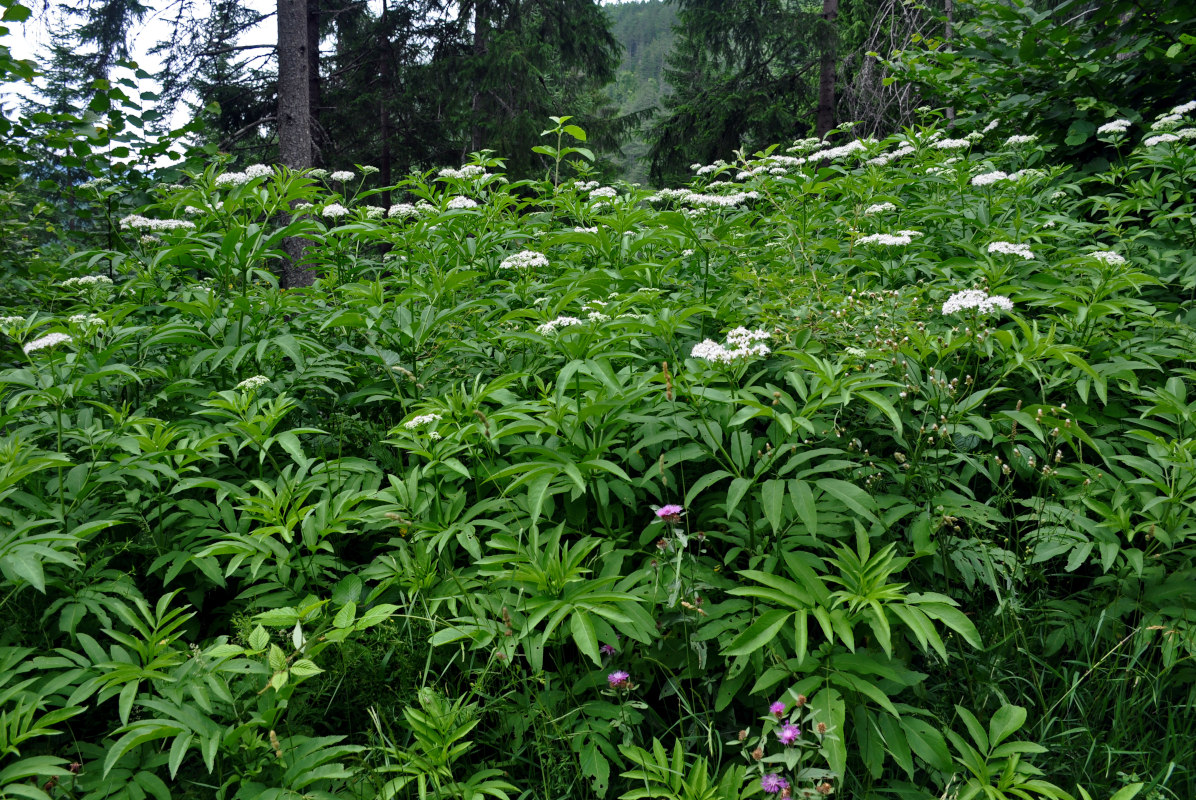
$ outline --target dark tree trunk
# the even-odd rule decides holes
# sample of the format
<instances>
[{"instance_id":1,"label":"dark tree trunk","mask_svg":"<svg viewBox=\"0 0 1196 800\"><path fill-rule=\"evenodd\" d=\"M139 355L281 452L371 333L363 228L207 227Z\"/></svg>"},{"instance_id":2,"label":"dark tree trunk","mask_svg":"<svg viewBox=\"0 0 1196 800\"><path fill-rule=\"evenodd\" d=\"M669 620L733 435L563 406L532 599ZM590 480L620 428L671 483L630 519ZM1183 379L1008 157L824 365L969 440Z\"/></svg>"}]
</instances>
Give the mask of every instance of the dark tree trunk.
<instances>
[{"instance_id":1,"label":"dark tree trunk","mask_svg":"<svg viewBox=\"0 0 1196 800\"><path fill-rule=\"evenodd\" d=\"M480 64L488 48L489 17L485 8L486 0L479 0L475 6L473 51L474 61L474 82L471 106L471 150L475 152L482 149L485 143L482 125L483 105L483 75Z\"/></svg>"},{"instance_id":2,"label":"dark tree trunk","mask_svg":"<svg viewBox=\"0 0 1196 800\"><path fill-rule=\"evenodd\" d=\"M835 127L835 111L836 99L835 95L837 64L837 19L839 0L823 0L823 8L821 16L822 38L822 50L820 66L819 93L815 133L818 138L824 138L829 131Z\"/></svg>"},{"instance_id":3,"label":"dark tree trunk","mask_svg":"<svg viewBox=\"0 0 1196 800\"><path fill-rule=\"evenodd\" d=\"M321 86L320 63L320 0L307 0L307 28L306 32L308 75L308 95L310 126L312 133L312 155L311 166L317 166L324 163L323 147L326 143L323 129L320 125Z\"/></svg>"},{"instance_id":4,"label":"dark tree trunk","mask_svg":"<svg viewBox=\"0 0 1196 800\"><path fill-rule=\"evenodd\" d=\"M278 0L277 12L278 28L278 116L279 160L281 164L292 169L305 169L312 165L312 147L309 87L308 26L308 0ZM287 287L308 286L314 281L315 273L302 263L306 249L306 241L290 237L283 244L289 260L283 266L283 284Z\"/></svg>"},{"instance_id":5,"label":"dark tree trunk","mask_svg":"<svg viewBox=\"0 0 1196 800\"><path fill-rule=\"evenodd\" d=\"M390 92L392 85L390 74L390 43L388 31L388 0L383 0L381 11L381 40L379 44L379 75L381 86L379 106L379 123L381 143L379 158L380 181L382 186L387 187L391 185L391 149L390 138L391 134L390 115ZM390 191L385 191L380 195L383 208L390 206Z\"/></svg>"}]
</instances>

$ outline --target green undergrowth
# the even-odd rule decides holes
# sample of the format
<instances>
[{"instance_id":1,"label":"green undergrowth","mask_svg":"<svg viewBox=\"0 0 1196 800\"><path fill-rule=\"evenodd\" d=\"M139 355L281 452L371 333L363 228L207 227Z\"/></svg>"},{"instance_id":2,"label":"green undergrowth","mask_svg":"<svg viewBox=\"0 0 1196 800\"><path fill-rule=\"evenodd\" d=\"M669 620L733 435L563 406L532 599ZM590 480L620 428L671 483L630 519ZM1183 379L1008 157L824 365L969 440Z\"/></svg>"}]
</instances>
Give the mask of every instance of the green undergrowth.
<instances>
[{"instance_id":1,"label":"green undergrowth","mask_svg":"<svg viewBox=\"0 0 1196 800\"><path fill-rule=\"evenodd\" d=\"M1186 798L1193 797L1196 503L1193 299L1196 295L1195 158L1190 131L1104 134L1114 166L1090 175L1052 165L1051 153L998 127L969 134L928 125L887 139L823 149L813 141L699 168L688 189L659 192L568 177L585 133L561 120L541 151L560 163L545 181L508 182L494 155L378 188L368 167L347 175L215 167L158 191L154 204L112 215L111 247L33 257L4 273L0 349L0 796L32 798L656 798L737 800L751 796L871 798ZM278 288L285 238L305 238L313 287ZM101 208L121 208L123 190L100 182L86 189Z\"/></svg>"}]
</instances>

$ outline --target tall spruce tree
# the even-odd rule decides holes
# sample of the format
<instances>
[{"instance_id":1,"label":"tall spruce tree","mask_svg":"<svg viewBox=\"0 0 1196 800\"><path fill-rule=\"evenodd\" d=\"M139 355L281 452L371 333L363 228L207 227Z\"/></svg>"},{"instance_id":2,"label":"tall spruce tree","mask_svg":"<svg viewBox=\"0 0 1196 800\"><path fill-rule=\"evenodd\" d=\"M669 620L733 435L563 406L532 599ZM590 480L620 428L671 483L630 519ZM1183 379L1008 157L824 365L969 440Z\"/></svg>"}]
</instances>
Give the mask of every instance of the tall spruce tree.
<instances>
[{"instance_id":1,"label":"tall spruce tree","mask_svg":"<svg viewBox=\"0 0 1196 800\"><path fill-rule=\"evenodd\" d=\"M726 157L737 148L755 149L806 134L814 122L821 51L827 37L820 37L819 7L797 0L674 0L679 7L676 45L666 72L673 91L665 102L665 113L652 131L652 180L669 183L682 177L688 164Z\"/></svg>"}]
</instances>

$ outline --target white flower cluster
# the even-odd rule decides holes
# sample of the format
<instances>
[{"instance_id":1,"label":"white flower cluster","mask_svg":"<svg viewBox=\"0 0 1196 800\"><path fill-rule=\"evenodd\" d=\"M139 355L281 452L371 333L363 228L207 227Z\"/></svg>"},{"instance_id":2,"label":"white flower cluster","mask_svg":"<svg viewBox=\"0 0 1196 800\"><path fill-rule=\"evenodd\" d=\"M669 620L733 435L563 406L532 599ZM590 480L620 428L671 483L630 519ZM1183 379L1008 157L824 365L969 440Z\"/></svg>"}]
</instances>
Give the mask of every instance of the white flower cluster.
<instances>
[{"instance_id":1,"label":"white flower cluster","mask_svg":"<svg viewBox=\"0 0 1196 800\"><path fill-rule=\"evenodd\" d=\"M400 203L390 206L387 215L392 218L398 218L403 219L417 217L420 213L416 206L409 203Z\"/></svg>"},{"instance_id":2,"label":"white flower cluster","mask_svg":"<svg viewBox=\"0 0 1196 800\"><path fill-rule=\"evenodd\" d=\"M1143 143L1145 147L1152 147L1161 144L1173 143L1181 140L1181 137L1170 133L1165 133L1146 138Z\"/></svg>"},{"instance_id":3,"label":"white flower cluster","mask_svg":"<svg viewBox=\"0 0 1196 800\"><path fill-rule=\"evenodd\" d=\"M366 220L375 220L383 218L386 214L386 210L379 206L370 205L366 205L360 208Z\"/></svg>"},{"instance_id":4,"label":"white flower cluster","mask_svg":"<svg viewBox=\"0 0 1196 800\"><path fill-rule=\"evenodd\" d=\"M253 178L245 172L228 172L220 175L215 178L214 185L218 187L223 187L240 186L249 183Z\"/></svg>"},{"instance_id":5,"label":"white flower cluster","mask_svg":"<svg viewBox=\"0 0 1196 800\"><path fill-rule=\"evenodd\" d=\"M77 277L66 279L59 285L64 288L72 288L90 286L111 286L113 281L105 275L91 275L87 276Z\"/></svg>"},{"instance_id":6,"label":"white flower cluster","mask_svg":"<svg viewBox=\"0 0 1196 800\"><path fill-rule=\"evenodd\" d=\"M912 145L904 144L897 149L889 153L883 154L870 159L865 163L875 166L884 166L897 159L905 156L914 153L915 149Z\"/></svg>"},{"instance_id":7,"label":"white flower cluster","mask_svg":"<svg viewBox=\"0 0 1196 800\"><path fill-rule=\"evenodd\" d=\"M984 138L984 134L979 131L972 131L964 137L967 141L972 142L976 142L980 141Z\"/></svg>"},{"instance_id":8,"label":"white flower cluster","mask_svg":"<svg viewBox=\"0 0 1196 800\"><path fill-rule=\"evenodd\" d=\"M273 174L273 170L270 166L262 164L254 164L245 169L244 174L250 179L262 177L267 177Z\"/></svg>"},{"instance_id":9,"label":"white flower cluster","mask_svg":"<svg viewBox=\"0 0 1196 800\"><path fill-rule=\"evenodd\" d=\"M485 174L485 168L479 165L466 165L458 169L450 168L443 168L438 172L438 176L443 178L463 180L481 177Z\"/></svg>"},{"instance_id":10,"label":"white flower cluster","mask_svg":"<svg viewBox=\"0 0 1196 800\"><path fill-rule=\"evenodd\" d=\"M269 378L262 375L257 375L246 379L237 384L235 388L236 391L253 391L269 383Z\"/></svg>"},{"instance_id":11,"label":"white flower cluster","mask_svg":"<svg viewBox=\"0 0 1196 800\"><path fill-rule=\"evenodd\" d=\"M349 214L349 209L343 205L338 203L333 203L324 207L321 212L324 217L332 219L340 218Z\"/></svg>"},{"instance_id":12,"label":"white flower cluster","mask_svg":"<svg viewBox=\"0 0 1196 800\"><path fill-rule=\"evenodd\" d=\"M1119 119L1108 122L1102 125L1097 128L1097 135L1117 134L1126 132L1132 123L1127 119Z\"/></svg>"},{"instance_id":13,"label":"white flower cluster","mask_svg":"<svg viewBox=\"0 0 1196 800\"><path fill-rule=\"evenodd\" d=\"M598 227L574 227L573 232L577 233L581 233L594 234L598 233Z\"/></svg>"},{"instance_id":14,"label":"white flower cluster","mask_svg":"<svg viewBox=\"0 0 1196 800\"><path fill-rule=\"evenodd\" d=\"M61 344L71 343L73 341L72 337L64 333L54 332L25 344L23 349L26 354Z\"/></svg>"},{"instance_id":15,"label":"white flower cluster","mask_svg":"<svg viewBox=\"0 0 1196 800\"><path fill-rule=\"evenodd\" d=\"M1030 145L1034 143L1038 140L1038 135L1027 134L1025 135L1014 135L1007 138L1005 142L1005 146L1013 146Z\"/></svg>"},{"instance_id":16,"label":"white flower cluster","mask_svg":"<svg viewBox=\"0 0 1196 800\"><path fill-rule=\"evenodd\" d=\"M1182 114L1171 113L1160 117L1151 124L1151 130L1158 131L1163 131L1172 129L1179 126L1182 122Z\"/></svg>"},{"instance_id":17,"label":"white flower cluster","mask_svg":"<svg viewBox=\"0 0 1196 800\"><path fill-rule=\"evenodd\" d=\"M0 328L8 328L17 326L25 323L25 318L20 316L4 316L0 318Z\"/></svg>"},{"instance_id":18,"label":"white flower cluster","mask_svg":"<svg viewBox=\"0 0 1196 800\"><path fill-rule=\"evenodd\" d=\"M659 191L647 198L648 202L660 202L668 200L681 200L687 197L693 193L690 189L666 189L659 190Z\"/></svg>"},{"instance_id":19,"label":"white flower cluster","mask_svg":"<svg viewBox=\"0 0 1196 800\"><path fill-rule=\"evenodd\" d=\"M448 201L447 208L451 210L472 209L477 207L478 203L470 198L462 196L454 196Z\"/></svg>"},{"instance_id":20,"label":"white flower cluster","mask_svg":"<svg viewBox=\"0 0 1196 800\"><path fill-rule=\"evenodd\" d=\"M439 414L433 413L419 415L404 423L404 428L411 430L440 421L443 417Z\"/></svg>"},{"instance_id":21,"label":"white flower cluster","mask_svg":"<svg viewBox=\"0 0 1196 800\"><path fill-rule=\"evenodd\" d=\"M768 331L760 330L752 330L742 327L738 327L727 334L727 346L717 343L710 339L706 339L692 348L690 356L714 363L730 364L738 360L751 357L768 355L771 351L767 345L759 343L771 337Z\"/></svg>"},{"instance_id":22,"label":"white flower cluster","mask_svg":"<svg viewBox=\"0 0 1196 800\"><path fill-rule=\"evenodd\" d=\"M1170 113L1173 115L1184 115L1196 110L1196 101L1190 101L1173 108Z\"/></svg>"},{"instance_id":23,"label":"white flower cluster","mask_svg":"<svg viewBox=\"0 0 1196 800\"><path fill-rule=\"evenodd\" d=\"M1111 251L1095 251L1088 254L1091 257L1099 261L1108 266L1120 266L1127 263L1125 258L1119 254Z\"/></svg>"},{"instance_id":24,"label":"white flower cluster","mask_svg":"<svg viewBox=\"0 0 1196 800\"><path fill-rule=\"evenodd\" d=\"M998 310L1010 311L1013 307L1012 301L1003 296L991 296L982 290L972 289L955 293L942 305L942 314L947 315L970 309L976 309L981 313L992 313Z\"/></svg>"},{"instance_id":25,"label":"white flower cluster","mask_svg":"<svg viewBox=\"0 0 1196 800\"><path fill-rule=\"evenodd\" d=\"M192 222L184 220L176 220L172 219L166 220L152 219L136 214L132 214L120 219L120 228L127 229L165 231L188 229L195 229L196 225Z\"/></svg>"},{"instance_id":26,"label":"white flower cluster","mask_svg":"<svg viewBox=\"0 0 1196 800\"><path fill-rule=\"evenodd\" d=\"M334 181L343 182L341 183L352 181L356 176L355 172L348 170L339 170L331 173L329 177Z\"/></svg>"},{"instance_id":27,"label":"white flower cluster","mask_svg":"<svg viewBox=\"0 0 1196 800\"><path fill-rule=\"evenodd\" d=\"M73 315L68 318L68 322L86 327L97 325L104 325L107 323L99 315L82 313Z\"/></svg>"},{"instance_id":28,"label":"white flower cluster","mask_svg":"<svg viewBox=\"0 0 1196 800\"><path fill-rule=\"evenodd\" d=\"M582 324L581 320L575 317L569 316L560 316L553 320L544 323L536 327L537 334L546 335L553 333L559 328L569 327Z\"/></svg>"},{"instance_id":29,"label":"white flower cluster","mask_svg":"<svg viewBox=\"0 0 1196 800\"><path fill-rule=\"evenodd\" d=\"M702 176L716 172L728 166L726 162L720 159L708 165L703 166L699 165L694 165L696 174Z\"/></svg>"},{"instance_id":30,"label":"white flower cluster","mask_svg":"<svg viewBox=\"0 0 1196 800\"><path fill-rule=\"evenodd\" d=\"M806 158L807 162L819 161L825 159L835 159L844 157L867 149L863 141L857 139L843 145L826 149L812 153Z\"/></svg>"},{"instance_id":31,"label":"white flower cluster","mask_svg":"<svg viewBox=\"0 0 1196 800\"><path fill-rule=\"evenodd\" d=\"M1000 118L991 120L986 127L982 130L982 134L986 134L995 129L1000 123Z\"/></svg>"},{"instance_id":32,"label":"white flower cluster","mask_svg":"<svg viewBox=\"0 0 1196 800\"><path fill-rule=\"evenodd\" d=\"M317 180L322 180L329 177L329 171L318 168L309 170L307 174L311 177Z\"/></svg>"},{"instance_id":33,"label":"white flower cluster","mask_svg":"<svg viewBox=\"0 0 1196 800\"><path fill-rule=\"evenodd\" d=\"M506 257L499 265L500 269L525 269L537 267L549 267L549 261L547 257L540 253L529 250L525 250L520 252Z\"/></svg>"},{"instance_id":34,"label":"white flower cluster","mask_svg":"<svg viewBox=\"0 0 1196 800\"><path fill-rule=\"evenodd\" d=\"M737 206L747 201L756 199L760 196L757 191L739 192L724 195L705 194L689 192L683 199L694 206L709 208L721 207L725 208Z\"/></svg>"},{"instance_id":35,"label":"white flower cluster","mask_svg":"<svg viewBox=\"0 0 1196 800\"><path fill-rule=\"evenodd\" d=\"M970 183L975 186L983 186L990 185L997 182L1008 180L1010 176L1004 171L997 170L992 172L984 173L974 176Z\"/></svg>"},{"instance_id":36,"label":"white flower cluster","mask_svg":"<svg viewBox=\"0 0 1196 800\"><path fill-rule=\"evenodd\" d=\"M590 199L611 199L617 197L617 190L612 187L599 187L594 189L590 193Z\"/></svg>"},{"instance_id":37,"label":"white flower cluster","mask_svg":"<svg viewBox=\"0 0 1196 800\"><path fill-rule=\"evenodd\" d=\"M882 213L896 210L897 206L891 202L883 202L868 206L864 211L865 216L878 213Z\"/></svg>"},{"instance_id":38,"label":"white flower cluster","mask_svg":"<svg viewBox=\"0 0 1196 800\"><path fill-rule=\"evenodd\" d=\"M987 248L987 253L998 253L1012 255L1017 255L1025 259L1033 259L1034 255L1027 244L1021 244L1002 241L997 241L989 244Z\"/></svg>"},{"instance_id":39,"label":"white flower cluster","mask_svg":"<svg viewBox=\"0 0 1196 800\"><path fill-rule=\"evenodd\" d=\"M858 244L874 244L886 246L901 246L910 244L912 240L911 234L920 235L918 232L902 231L897 234L877 233L861 237L855 241Z\"/></svg>"},{"instance_id":40,"label":"white flower cluster","mask_svg":"<svg viewBox=\"0 0 1196 800\"><path fill-rule=\"evenodd\" d=\"M948 138L937 141L931 145L936 149L946 150L966 148L972 143L966 139L952 139Z\"/></svg>"}]
</instances>

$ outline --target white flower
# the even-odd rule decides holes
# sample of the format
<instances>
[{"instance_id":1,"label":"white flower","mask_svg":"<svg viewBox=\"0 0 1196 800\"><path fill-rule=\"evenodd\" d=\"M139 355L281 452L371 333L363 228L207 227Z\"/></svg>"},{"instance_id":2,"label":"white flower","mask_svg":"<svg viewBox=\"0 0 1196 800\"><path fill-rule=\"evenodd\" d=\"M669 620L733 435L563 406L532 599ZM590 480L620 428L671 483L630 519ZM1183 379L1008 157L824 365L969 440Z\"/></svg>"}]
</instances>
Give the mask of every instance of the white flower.
<instances>
[{"instance_id":1,"label":"white flower","mask_svg":"<svg viewBox=\"0 0 1196 800\"><path fill-rule=\"evenodd\" d=\"M0 318L0 328L8 328L17 326L25 323L25 318L20 316L4 316Z\"/></svg>"},{"instance_id":2,"label":"white flower","mask_svg":"<svg viewBox=\"0 0 1196 800\"><path fill-rule=\"evenodd\" d=\"M409 203L401 203L390 206L387 213L389 217L404 219L419 216L419 210L413 205Z\"/></svg>"},{"instance_id":3,"label":"white flower","mask_svg":"<svg viewBox=\"0 0 1196 800\"><path fill-rule=\"evenodd\" d=\"M81 313L69 316L68 321L71 323L89 327L93 325L103 325L107 323L102 318L94 314Z\"/></svg>"},{"instance_id":4,"label":"white flower","mask_svg":"<svg viewBox=\"0 0 1196 800\"><path fill-rule=\"evenodd\" d=\"M436 431L431 431L429 434L429 438L434 441L438 441L442 439L442 437L440 433Z\"/></svg>"},{"instance_id":5,"label":"white flower","mask_svg":"<svg viewBox=\"0 0 1196 800\"><path fill-rule=\"evenodd\" d=\"M848 355L855 357L866 357L867 354L865 350L858 348L849 346L845 348L844 352Z\"/></svg>"},{"instance_id":6,"label":"white flower","mask_svg":"<svg viewBox=\"0 0 1196 800\"><path fill-rule=\"evenodd\" d=\"M1013 304L1006 296L989 296L985 291L973 289L959 292L952 295L942 306L942 314L947 315L970 309L976 309L982 313L992 313L998 309L1007 311L1012 310Z\"/></svg>"},{"instance_id":7,"label":"white flower","mask_svg":"<svg viewBox=\"0 0 1196 800\"><path fill-rule=\"evenodd\" d=\"M317 180L322 180L329 177L329 171L318 168L309 170L307 174L311 177Z\"/></svg>"},{"instance_id":8,"label":"white flower","mask_svg":"<svg viewBox=\"0 0 1196 800\"><path fill-rule=\"evenodd\" d=\"M997 241L989 244L987 248L987 253L999 253L1013 255L1017 255L1025 259L1033 259L1034 256L1028 244L1021 244L1002 241Z\"/></svg>"},{"instance_id":9,"label":"white flower","mask_svg":"<svg viewBox=\"0 0 1196 800\"><path fill-rule=\"evenodd\" d=\"M1117 119L1104 124L1097 128L1097 134L1102 135L1124 133L1131 126L1131 122L1127 119Z\"/></svg>"},{"instance_id":10,"label":"white flower","mask_svg":"<svg viewBox=\"0 0 1196 800\"><path fill-rule=\"evenodd\" d=\"M880 155L869 160L865 163L875 166L882 166L886 165L892 161L915 152L915 148L911 145L905 144L890 153Z\"/></svg>"},{"instance_id":11,"label":"white flower","mask_svg":"<svg viewBox=\"0 0 1196 800\"><path fill-rule=\"evenodd\" d=\"M404 428L411 430L440 421L442 418L440 414L432 413L423 415L419 415L404 423Z\"/></svg>"},{"instance_id":12,"label":"white flower","mask_svg":"<svg viewBox=\"0 0 1196 800\"><path fill-rule=\"evenodd\" d=\"M613 198L617 197L617 191L612 187L599 187L590 192L590 199Z\"/></svg>"},{"instance_id":13,"label":"white flower","mask_svg":"<svg viewBox=\"0 0 1196 800\"><path fill-rule=\"evenodd\" d=\"M1007 138L1005 142L1005 146L1016 146L1032 144L1037 141L1038 137L1037 135L1028 134L1026 135L1014 135Z\"/></svg>"},{"instance_id":14,"label":"white flower","mask_svg":"<svg viewBox=\"0 0 1196 800\"><path fill-rule=\"evenodd\" d=\"M598 233L598 227L574 227L573 232L577 233L594 234Z\"/></svg>"},{"instance_id":15,"label":"white flower","mask_svg":"<svg viewBox=\"0 0 1196 800\"><path fill-rule=\"evenodd\" d=\"M347 215L349 211L346 207L338 203L332 203L332 204L325 206L322 211L322 215L327 218L334 219Z\"/></svg>"},{"instance_id":16,"label":"white flower","mask_svg":"<svg viewBox=\"0 0 1196 800\"><path fill-rule=\"evenodd\" d=\"M966 139L943 139L933 143L932 148L945 150L966 148L971 143Z\"/></svg>"},{"instance_id":17,"label":"white flower","mask_svg":"<svg viewBox=\"0 0 1196 800\"><path fill-rule=\"evenodd\" d=\"M559 328L561 328L583 324L581 320L575 317L569 316L560 316L553 320L544 323L536 327L537 334L546 335L553 333Z\"/></svg>"},{"instance_id":18,"label":"white flower","mask_svg":"<svg viewBox=\"0 0 1196 800\"><path fill-rule=\"evenodd\" d=\"M250 179L269 176L273 174L273 170L270 166L262 164L255 164L246 168L244 174Z\"/></svg>"},{"instance_id":19,"label":"white flower","mask_svg":"<svg viewBox=\"0 0 1196 800\"><path fill-rule=\"evenodd\" d=\"M1120 266L1126 264L1126 260L1123 256L1111 251L1095 251L1088 254L1091 257L1109 266Z\"/></svg>"},{"instance_id":20,"label":"white flower","mask_svg":"<svg viewBox=\"0 0 1196 800\"><path fill-rule=\"evenodd\" d=\"M870 235L861 237L855 241L858 244L876 244L886 246L899 246L911 244L912 239L907 233L895 234L877 233Z\"/></svg>"},{"instance_id":21,"label":"white flower","mask_svg":"<svg viewBox=\"0 0 1196 800\"><path fill-rule=\"evenodd\" d=\"M587 316L587 319L592 322L605 322L610 320L610 316L597 311L590 311Z\"/></svg>"},{"instance_id":22,"label":"white flower","mask_svg":"<svg viewBox=\"0 0 1196 800\"><path fill-rule=\"evenodd\" d=\"M195 229L196 225L192 222L184 220L168 220L150 219L140 215L132 214L120 219L120 225L122 229L166 231L184 229Z\"/></svg>"},{"instance_id":23,"label":"white flower","mask_svg":"<svg viewBox=\"0 0 1196 800\"><path fill-rule=\"evenodd\" d=\"M750 347L754 342L766 340L771 338L771 334L767 331L761 329L755 330L750 330L741 326L734 329L727 334L727 342L738 348Z\"/></svg>"},{"instance_id":24,"label":"white flower","mask_svg":"<svg viewBox=\"0 0 1196 800\"><path fill-rule=\"evenodd\" d=\"M228 172L216 177L214 183L216 187L237 186L244 185L252 179L249 174L238 172Z\"/></svg>"},{"instance_id":25,"label":"white flower","mask_svg":"<svg viewBox=\"0 0 1196 800\"><path fill-rule=\"evenodd\" d=\"M439 177L455 179L461 180L479 177L485 174L485 168L479 165L466 165L459 169L449 168L442 168L438 173Z\"/></svg>"},{"instance_id":26,"label":"white flower","mask_svg":"<svg viewBox=\"0 0 1196 800\"><path fill-rule=\"evenodd\" d=\"M380 169L377 167L370 165L366 165L361 168L363 176L367 176L379 173Z\"/></svg>"},{"instance_id":27,"label":"white flower","mask_svg":"<svg viewBox=\"0 0 1196 800\"><path fill-rule=\"evenodd\" d=\"M895 211L898 207L891 202L884 202L871 205L865 209L864 214L867 215L891 211Z\"/></svg>"},{"instance_id":28,"label":"white flower","mask_svg":"<svg viewBox=\"0 0 1196 800\"><path fill-rule=\"evenodd\" d=\"M331 173L329 177L334 181L343 182L353 181L356 176L353 171L345 170L339 170Z\"/></svg>"},{"instance_id":29,"label":"white flower","mask_svg":"<svg viewBox=\"0 0 1196 800\"><path fill-rule=\"evenodd\" d=\"M991 131L995 129L1000 123L1000 118L991 120L988 124L982 131L983 134L986 134Z\"/></svg>"},{"instance_id":30,"label":"white flower","mask_svg":"<svg viewBox=\"0 0 1196 800\"><path fill-rule=\"evenodd\" d=\"M385 215L386 210L379 206L367 205L362 210L365 218L371 220L380 219Z\"/></svg>"},{"instance_id":31,"label":"white flower","mask_svg":"<svg viewBox=\"0 0 1196 800\"><path fill-rule=\"evenodd\" d=\"M1190 101L1172 109L1170 113L1173 115L1184 115L1196 109L1196 101Z\"/></svg>"},{"instance_id":32,"label":"white flower","mask_svg":"<svg viewBox=\"0 0 1196 800\"><path fill-rule=\"evenodd\" d=\"M969 133L964 137L968 141L973 143L981 140L984 138L984 134L979 131L973 131Z\"/></svg>"},{"instance_id":33,"label":"white flower","mask_svg":"<svg viewBox=\"0 0 1196 800\"><path fill-rule=\"evenodd\" d=\"M722 195L702 194L689 192L683 199L695 206L709 208L722 207L733 207L749 200L753 200L759 197L758 192L750 191Z\"/></svg>"},{"instance_id":34,"label":"white flower","mask_svg":"<svg viewBox=\"0 0 1196 800\"><path fill-rule=\"evenodd\" d=\"M1001 181L1010 179L1008 174L1000 170L977 175L972 178L971 184L975 186L986 186Z\"/></svg>"},{"instance_id":35,"label":"white flower","mask_svg":"<svg viewBox=\"0 0 1196 800\"><path fill-rule=\"evenodd\" d=\"M1151 124L1151 130L1169 130L1176 127L1182 123L1182 115L1173 113L1159 117Z\"/></svg>"},{"instance_id":36,"label":"white flower","mask_svg":"<svg viewBox=\"0 0 1196 800\"><path fill-rule=\"evenodd\" d=\"M242 381L235 386L235 391L253 391L269 383L270 379L262 375L256 375Z\"/></svg>"},{"instance_id":37,"label":"white flower","mask_svg":"<svg viewBox=\"0 0 1196 800\"><path fill-rule=\"evenodd\" d=\"M536 267L549 267L549 260L543 254L529 250L525 250L507 257L499 265L499 269L526 269Z\"/></svg>"},{"instance_id":38,"label":"white flower","mask_svg":"<svg viewBox=\"0 0 1196 800\"><path fill-rule=\"evenodd\" d=\"M807 157L806 161L817 161L825 159L833 159L840 158L866 149L865 143L857 139L840 146L826 149L812 153Z\"/></svg>"},{"instance_id":39,"label":"white flower","mask_svg":"<svg viewBox=\"0 0 1196 800\"><path fill-rule=\"evenodd\" d=\"M54 332L25 344L23 349L26 354L61 344L71 343L73 341L72 337L64 333Z\"/></svg>"},{"instance_id":40,"label":"white flower","mask_svg":"<svg viewBox=\"0 0 1196 800\"><path fill-rule=\"evenodd\" d=\"M1152 147L1159 144L1163 144L1175 142L1181 140L1181 137L1168 133L1162 134L1150 137L1144 140L1143 144L1147 147Z\"/></svg>"},{"instance_id":41,"label":"white flower","mask_svg":"<svg viewBox=\"0 0 1196 800\"><path fill-rule=\"evenodd\" d=\"M447 208L451 210L468 209L476 208L479 204L470 198L462 196L454 196L448 201Z\"/></svg>"},{"instance_id":42,"label":"white flower","mask_svg":"<svg viewBox=\"0 0 1196 800\"><path fill-rule=\"evenodd\" d=\"M112 280L106 276L102 275L90 275L68 279L59 284L65 288L71 288L83 286L112 286Z\"/></svg>"}]
</instances>

